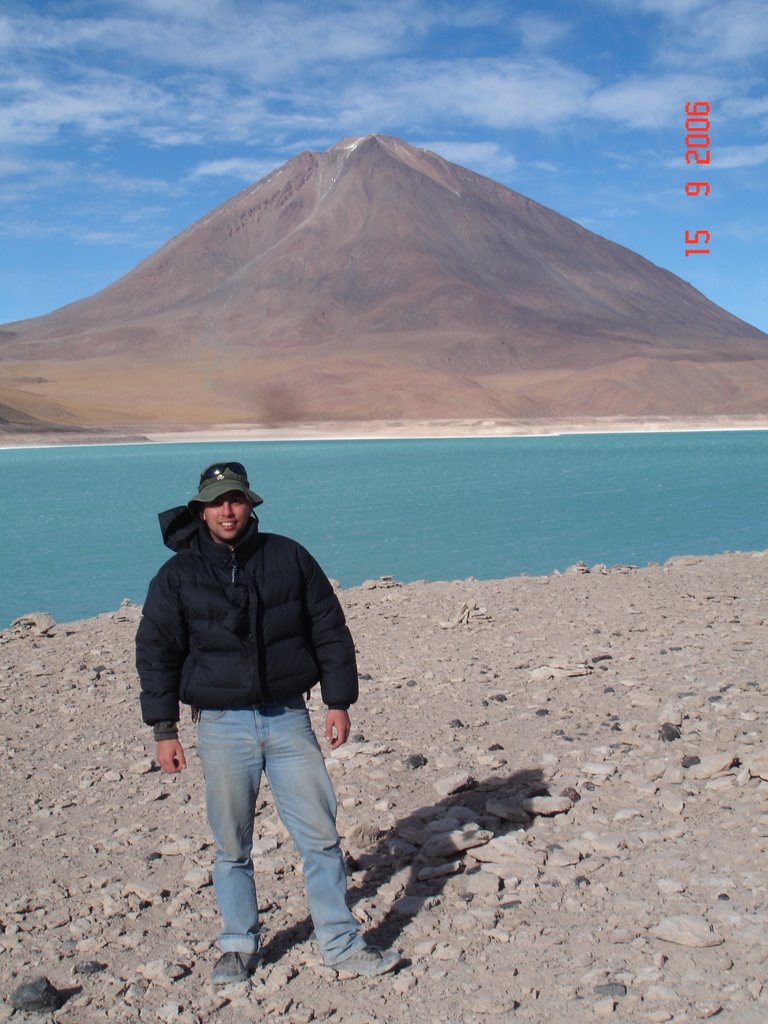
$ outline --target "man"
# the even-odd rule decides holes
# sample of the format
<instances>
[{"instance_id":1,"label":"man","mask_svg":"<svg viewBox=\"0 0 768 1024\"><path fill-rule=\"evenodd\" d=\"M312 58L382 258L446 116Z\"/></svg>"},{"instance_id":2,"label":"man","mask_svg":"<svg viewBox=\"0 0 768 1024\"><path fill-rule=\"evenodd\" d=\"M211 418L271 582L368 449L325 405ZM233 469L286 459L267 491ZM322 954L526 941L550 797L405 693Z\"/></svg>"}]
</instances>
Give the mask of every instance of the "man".
<instances>
[{"instance_id":1,"label":"man","mask_svg":"<svg viewBox=\"0 0 768 1024\"><path fill-rule=\"evenodd\" d=\"M366 946L360 926L347 907L345 873L335 822L336 800L320 749L309 720L304 695L318 680L326 707L325 736L333 749L346 742L350 730L349 707L359 696L354 647L339 601L321 567L303 547L286 537L260 532L253 508L263 501L251 488L243 464L222 461L202 471L197 494L185 505L160 514L164 543L176 552L151 582L137 634L137 660L144 722L154 727L157 763L170 774L187 767L178 734L179 702L192 705L206 789L206 807L216 849L213 880L224 927L218 939L221 953L211 976L214 986L246 980L259 960L259 920L251 856L255 808L262 770L266 772L278 812L302 859L307 900L325 965L373 977L392 969L400 961L397 953Z\"/></svg>"}]
</instances>

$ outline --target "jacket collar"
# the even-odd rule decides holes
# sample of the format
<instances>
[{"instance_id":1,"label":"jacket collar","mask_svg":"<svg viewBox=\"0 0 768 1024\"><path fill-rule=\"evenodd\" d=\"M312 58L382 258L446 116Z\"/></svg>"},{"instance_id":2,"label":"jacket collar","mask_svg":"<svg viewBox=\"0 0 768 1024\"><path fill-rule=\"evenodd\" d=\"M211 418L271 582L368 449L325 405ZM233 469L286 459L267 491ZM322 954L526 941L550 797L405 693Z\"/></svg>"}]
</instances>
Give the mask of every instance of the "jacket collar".
<instances>
[{"instance_id":1,"label":"jacket collar","mask_svg":"<svg viewBox=\"0 0 768 1024\"><path fill-rule=\"evenodd\" d=\"M204 523L186 506L179 506L160 513L158 517L164 544L174 551L188 550L202 555L212 561L228 563L234 557L238 560L244 560L250 557L259 545L260 539L257 516L253 515L241 537L233 548L226 544L219 544L212 540Z\"/></svg>"},{"instance_id":2,"label":"jacket collar","mask_svg":"<svg viewBox=\"0 0 768 1024\"><path fill-rule=\"evenodd\" d=\"M218 543L213 540L204 524L199 522L198 529L199 549L202 554L211 561L229 564L233 559L237 562L244 562L251 556L258 546L260 538L258 527L258 522L254 516L248 523L242 535L234 546L224 543Z\"/></svg>"}]
</instances>

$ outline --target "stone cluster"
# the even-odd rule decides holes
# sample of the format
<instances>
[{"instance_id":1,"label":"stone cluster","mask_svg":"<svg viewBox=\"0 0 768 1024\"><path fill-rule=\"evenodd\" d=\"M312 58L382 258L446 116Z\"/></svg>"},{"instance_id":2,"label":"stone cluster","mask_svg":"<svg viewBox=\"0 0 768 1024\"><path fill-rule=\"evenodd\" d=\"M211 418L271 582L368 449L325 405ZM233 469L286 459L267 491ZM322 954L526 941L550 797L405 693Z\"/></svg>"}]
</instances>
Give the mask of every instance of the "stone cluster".
<instances>
[{"instance_id":1,"label":"stone cluster","mask_svg":"<svg viewBox=\"0 0 768 1024\"><path fill-rule=\"evenodd\" d=\"M358 1024L476 1024L503 1020L693 1024L713 1017L738 1024L762 1024L768 1017L768 552L680 559L644 568L578 565L563 575L400 585L390 578L340 593L358 649L362 680L351 740L327 759L339 800L339 826L349 874L350 903L374 944L398 946L405 958L399 971L375 980L341 978L320 963L304 901L300 867L265 785L261 796L254 855L264 930L265 963L250 984L214 993L208 985L219 923L211 884L212 856L193 726L185 714L180 731L191 766L178 777L157 770L150 731L140 724L132 642L141 609L125 604L115 613L63 626L40 614L27 615L0 637L4 826L0 840L0 1021L233 1024L248 1020ZM324 716L318 693L310 702L318 726Z\"/></svg>"}]
</instances>

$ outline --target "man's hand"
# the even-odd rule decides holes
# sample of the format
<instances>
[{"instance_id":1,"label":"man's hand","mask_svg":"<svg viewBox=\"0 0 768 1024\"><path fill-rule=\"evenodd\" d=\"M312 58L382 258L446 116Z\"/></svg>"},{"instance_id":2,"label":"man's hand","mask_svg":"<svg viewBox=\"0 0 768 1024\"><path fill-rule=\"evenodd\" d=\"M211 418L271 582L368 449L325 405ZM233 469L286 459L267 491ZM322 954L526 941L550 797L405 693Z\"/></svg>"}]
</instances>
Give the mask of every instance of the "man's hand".
<instances>
[{"instance_id":1,"label":"man's hand","mask_svg":"<svg viewBox=\"0 0 768 1024\"><path fill-rule=\"evenodd\" d=\"M331 746L334 749L342 745L347 741L351 727L350 717L346 710L332 709L328 711L326 718L325 735Z\"/></svg>"},{"instance_id":2,"label":"man's hand","mask_svg":"<svg viewBox=\"0 0 768 1024\"><path fill-rule=\"evenodd\" d=\"M186 768L186 761L182 745L178 739L159 740L156 745L156 760L164 772L169 773L177 773Z\"/></svg>"}]
</instances>

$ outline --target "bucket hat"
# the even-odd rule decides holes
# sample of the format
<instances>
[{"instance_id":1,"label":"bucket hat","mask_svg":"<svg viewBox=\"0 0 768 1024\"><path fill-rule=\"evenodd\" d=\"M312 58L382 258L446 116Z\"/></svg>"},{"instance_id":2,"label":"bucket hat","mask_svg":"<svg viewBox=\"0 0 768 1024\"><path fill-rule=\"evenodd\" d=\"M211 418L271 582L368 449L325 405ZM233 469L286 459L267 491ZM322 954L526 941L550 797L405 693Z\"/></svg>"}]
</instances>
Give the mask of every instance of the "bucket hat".
<instances>
[{"instance_id":1,"label":"bucket hat","mask_svg":"<svg viewBox=\"0 0 768 1024\"><path fill-rule=\"evenodd\" d=\"M188 505L191 509L196 505L209 503L226 493L233 491L237 491L246 495L254 506L262 504L263 500L258 494L251 490L245 467L239 462L217 462L206 468L201 474L197 494L189 500Z\"/></svg>"}]
</instances>

